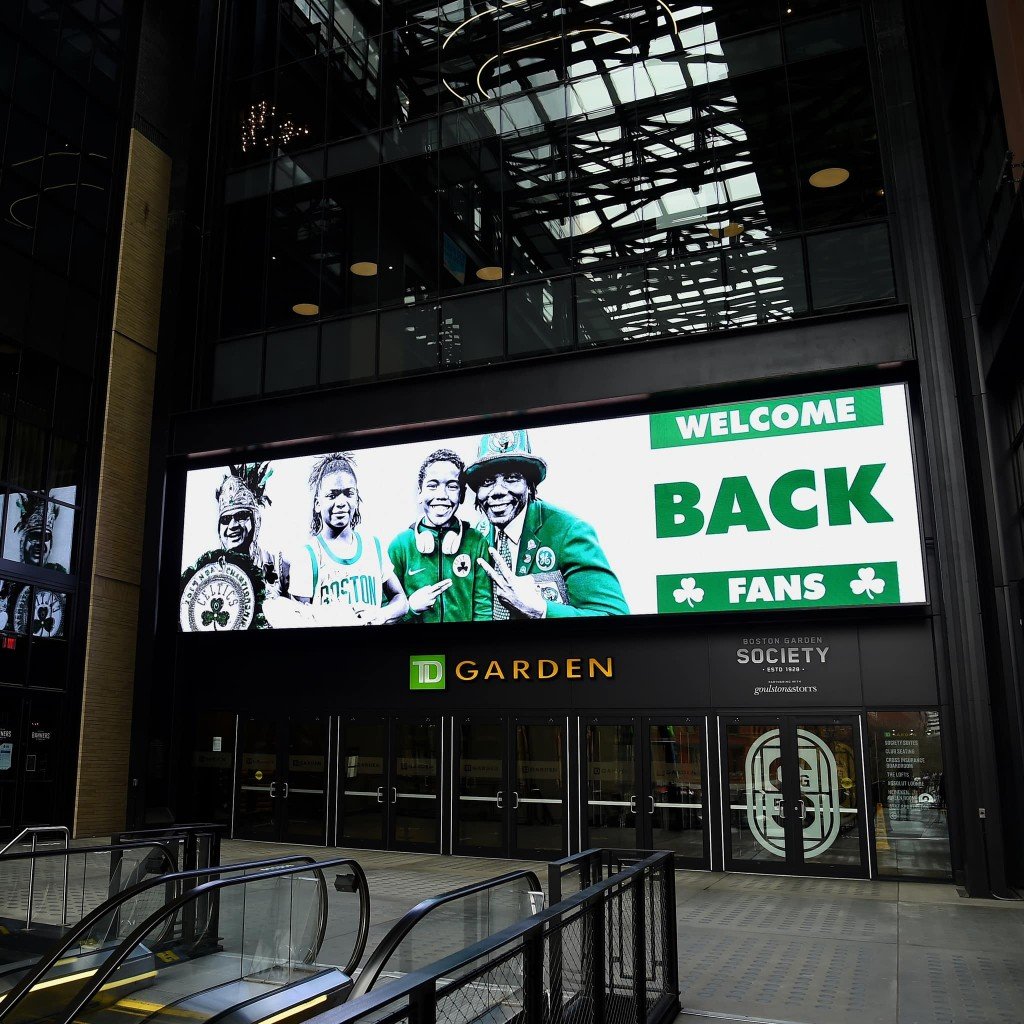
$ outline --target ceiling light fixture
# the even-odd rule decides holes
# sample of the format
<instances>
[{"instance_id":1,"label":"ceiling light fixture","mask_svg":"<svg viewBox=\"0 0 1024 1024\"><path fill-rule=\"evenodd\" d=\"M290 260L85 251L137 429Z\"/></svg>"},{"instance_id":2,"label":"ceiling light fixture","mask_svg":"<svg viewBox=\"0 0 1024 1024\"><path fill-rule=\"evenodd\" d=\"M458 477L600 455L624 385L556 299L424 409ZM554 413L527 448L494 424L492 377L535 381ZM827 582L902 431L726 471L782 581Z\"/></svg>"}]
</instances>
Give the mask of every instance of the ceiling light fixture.
<instances>
[{"instance_id":1,"label":"ceiling light fixture","mask_svg":"<svg viewBox=\"0 0 1024 1024\"><path fill-rule=\"evenodd\" d=\"M293 304L292 311L301 316L315 316L319 314L320 310L319 305L315 303L303 302Z\"/></svg>"},{"instance_id":2,"label":"ceiling light fixture","mask_svg":"<svg viewBox=\"0 0 1024 1024\"><path fill-rule=\"evenodd\" d=\"M349 269L352 274L362 277L369 277L376 276L378 272L378 266L376 262L370 261L359 261L352 263Z\"/></svg>"},{"instance_id":3,"label":"ceiling light fixture","mask_svg":"<svg viewBox=\"0 0 1024 1024\"><path fill-rule=\"evenodd\" d=\"M850 172L844 167L827 167L813 173L808 180L813 187L822 189L835 187L844 183L850 178Z\"/></svg>"},{"instance_id":4,"label":"ceiling light fixture","mask_svg":"<svg viewBox=\"0 0 1024 1024\"><path fill-rule=\"evenodd\" d=\"M503 269L499 266L482 266L475 272L478 279L489 282L500 281L503 277Z\"/></svg>"}]
</instances>

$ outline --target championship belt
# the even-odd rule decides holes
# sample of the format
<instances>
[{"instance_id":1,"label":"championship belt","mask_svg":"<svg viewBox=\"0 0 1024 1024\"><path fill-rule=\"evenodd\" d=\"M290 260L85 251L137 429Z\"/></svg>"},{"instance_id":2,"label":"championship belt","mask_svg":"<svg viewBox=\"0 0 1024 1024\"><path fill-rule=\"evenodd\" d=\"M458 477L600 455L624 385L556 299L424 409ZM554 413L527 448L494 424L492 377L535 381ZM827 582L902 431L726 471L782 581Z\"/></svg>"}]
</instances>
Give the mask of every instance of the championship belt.
<instances>
[{"instance_id":1,"label":"championship belt","mask_svg":"<svg viewBox=\"0 0 1024 1024\"><path fill-rule=\"evenodd\" d=\"M183 573L179 613L180 629L186 632L209 632L269 628L261 608L266 596L264 576L261 569L247 556L221 550L213 550L206 553Z\"/></svg>"}]
</instances>

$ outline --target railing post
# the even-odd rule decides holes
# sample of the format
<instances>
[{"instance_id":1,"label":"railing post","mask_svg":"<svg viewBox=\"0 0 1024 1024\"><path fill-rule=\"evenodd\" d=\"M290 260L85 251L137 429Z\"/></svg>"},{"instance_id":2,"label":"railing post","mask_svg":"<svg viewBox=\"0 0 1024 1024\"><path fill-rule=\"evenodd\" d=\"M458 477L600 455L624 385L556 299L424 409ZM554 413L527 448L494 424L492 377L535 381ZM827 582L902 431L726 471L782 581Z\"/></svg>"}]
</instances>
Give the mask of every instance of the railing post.
<instances>
[{"instance_id":1,"label":"railing post","mask_svg":"<svg viewBox=\"0 0 1024 1024\"><path fill-rule=\"evenodd\" d=\"M605 1024L605 1015L607 966L606 961L605 922L605 891L595 893L593 902L586 915L585 920L588 926L584 931L584 935L589 939L589 960L587 960L587 989L592 993L593 1017L592 1024ZM587 951L583 950L586 958Z\"/></svg>"},{"instance_id":2,"label":"railing post","mask_svg":"<svg viewBox=\"0 0 1024 1024\"><path fill-rule=\"evenodd\" d=\"M663 895L664 904L662 908L662 926L664 930L665 971L666 987L670 994L678 996L679 988L678 941L676 918L676 907L674 853L670 853L664 862Z\"/></svg>"},{"instance_id":3,"label":"railing post","mask_svg":"<svg viewBox=\"0 0 1024 1024\"><path fill-rule=\"evenodd\" d=\"M30 861L29 882L28 901L26 915L26 931L31 927L34 898L35 859L34 855L37 847L37 833L32 831L31 838L31 852L33 855Z\"/></svg>"},{"instance_id":4,"label":"railing post","mask_svg":"<svg viewBox=\"0 0 1024 1024\"><path fill-rule=\"evenodd\" d=\"M631 884L633 905L632 924L632 941L634 949L634 995L636 1024L645 1024L647 1016L647 967L645 913L646 908L645 885L647 878L647 869L641 869L634 877Z\"/></svg>"},{"instance_id":5,"label":"railing post","mask_svg":"<svg viewBox=\"0 0 1024 1024\"><path fill-rule=\"evenodd\" d=\"M409 998L409 1024L436 1024L436 981L432 979L410 992Z\"/></svg>"},{"instance_id":6,"label":"railing post","mask_svg":"<svg viewBox=\"0 0 1024 1024\"><path fill-rule=\"evenodd\" d=\"M523 951L523 980L524 1014L526 1024L541 1024L544 1020L544 934L543 927L538 927L524 936Z\"/></svg>"}]
</instances>

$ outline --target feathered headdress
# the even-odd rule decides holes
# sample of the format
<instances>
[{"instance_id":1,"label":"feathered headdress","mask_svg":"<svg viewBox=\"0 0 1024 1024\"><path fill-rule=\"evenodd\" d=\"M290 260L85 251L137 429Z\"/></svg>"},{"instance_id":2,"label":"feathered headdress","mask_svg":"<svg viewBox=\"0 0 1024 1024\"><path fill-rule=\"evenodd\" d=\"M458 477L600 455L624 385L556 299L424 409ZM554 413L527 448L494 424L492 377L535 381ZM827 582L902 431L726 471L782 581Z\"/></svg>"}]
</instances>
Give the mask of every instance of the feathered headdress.
<instances>
[{"instance_id":1,"label":"feathered headdress","mask_svg":"<svg viewBox=\"0 0 1024 1024\"><path fill-rule=\"evenodd\" d=\"M245 511L252 515L254 523L253 542L254 546L261 526L261 507L269 506L272 502L265 492L267 484L273 472L269 462L260 463L229 465L229 473L225 477L215 494L218 504L218 517L230 512Z\"/></svg>"},{"instance_id":2,"label":"feathered headdress","mask_svg":"<svg viewBox=\"0 0 1024 1024\"><path fill-rule=\"evenodd\" d=\"M45 495L22 494L17 497L16 502L19 512L19 518L14 528L16 532L26 533L30 531L45 530L51 533L59 510L58 506L47 501Z\"/></svg>"}]
</instances>

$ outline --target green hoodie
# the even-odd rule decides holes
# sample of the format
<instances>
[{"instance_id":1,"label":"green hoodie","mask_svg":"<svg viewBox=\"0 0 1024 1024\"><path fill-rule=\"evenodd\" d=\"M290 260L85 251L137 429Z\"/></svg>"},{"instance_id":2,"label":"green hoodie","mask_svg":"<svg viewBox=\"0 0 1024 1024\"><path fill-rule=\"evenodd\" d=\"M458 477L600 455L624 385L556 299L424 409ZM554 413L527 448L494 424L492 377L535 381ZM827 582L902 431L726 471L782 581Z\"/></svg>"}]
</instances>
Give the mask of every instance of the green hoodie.
<instances>
[{"instance_id":1,"label":"green hoodie","mask_svg":"<svg viewBox=\"0 0 1024 1024\"><path fill-rule=\"evenodd\" d=\"M436 540L432 554L423 554L417 549L415 529L411 527L398 535L389 546L388 552L398 578L407 596L419 589L446 579L453 580L452 586L439 597L433 607L418 615L410 611L403 621L428 622L491 620L493 609L491 578L477 563L477 557L489 561L487 541L475 530L463 522L460 546L455 555L442 554L438 530L421 520L419 526L422 533L432 534Z\"/></svg>"}]
</instances>

